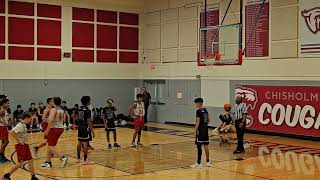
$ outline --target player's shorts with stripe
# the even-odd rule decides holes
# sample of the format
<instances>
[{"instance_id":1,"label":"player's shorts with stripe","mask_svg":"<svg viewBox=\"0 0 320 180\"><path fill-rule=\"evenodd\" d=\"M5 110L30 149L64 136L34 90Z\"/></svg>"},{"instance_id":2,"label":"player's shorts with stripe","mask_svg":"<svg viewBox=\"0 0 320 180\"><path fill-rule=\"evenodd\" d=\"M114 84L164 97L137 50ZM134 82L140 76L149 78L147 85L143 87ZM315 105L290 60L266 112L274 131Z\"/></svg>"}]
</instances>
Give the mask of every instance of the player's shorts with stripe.
<instances>
[{"instance_id":1,"label":"player's shorts with stripe","mask_svg":"<svg viewBox=\"0 0 320 180\"><path fill-rule=\"evenodd\" d=\"M88 126L79 126L78 129L78 141L81 142L88 142L92 140L91 133L91 132Z\"/></svg>"},{"instance_id":2,"label":"player's shorts with stripe","mask_svg":"<svg viewBox=\"0 0 320 180\"><path fill-rule=\"evenodd\" d=\"M3 140L8 139L8 133L9 135L8 128L5 126L0 126L0 140Z\"/></svg>"},{"instance_id":3,"label":"player's shorts with stripe","mask_svg":"<svg viewBox=\"0 0 320 180\"><path fill-rule=\"evenodd\" d=\"M209 137L208 128L206 127L202 128L200 128L197 130L196 143L197 144L205 144L205 145L209 144Z\"/></svg>"},{"instance_id":4,"label":"player's shorts with stripe","mask_svg":"<svg viewBox=\"0 0 320 180\"><path fill-rule=\"evenodd\" d=\"M24 161L32 160L32 157L30 149L28 144L20 145L22 144L16 144L15 147L17 155L17 158L19 162Z\"/></svg>"},{"instance_id":5,"label":"player's shorts with stripe","mask_svg":"<svg viewBox=\"0 0 320 180\"><path fill-rule=\"evenodd\" d=\"M48 145L51 146L56 146L57 143L60 137L64 131L64 129L62 128L51 128L47 137L48 141Z\"/></svg>"},{"instance_id":6,"label":"player's shorts with stripe","mask_svg":"<svg viewBox=\"0 0 320 180\"><path fill-rule=\"evenodd\" d=\"M104 130L109 131L116 131L116 126L114 120L108 120L107 124L107 128Z\"/></svg>"},{"instance_id":7,"label":"player's shorts with stripe","mask_svg":"<svg viewBox=\"0 0 320 180\"><path fill-rule=\"evenodd\" d=\"M134 128L136 129L140 129L140 130L144 128L144 118L142 117L136 117L134 120Z\"/></svg>"}]
</instances>

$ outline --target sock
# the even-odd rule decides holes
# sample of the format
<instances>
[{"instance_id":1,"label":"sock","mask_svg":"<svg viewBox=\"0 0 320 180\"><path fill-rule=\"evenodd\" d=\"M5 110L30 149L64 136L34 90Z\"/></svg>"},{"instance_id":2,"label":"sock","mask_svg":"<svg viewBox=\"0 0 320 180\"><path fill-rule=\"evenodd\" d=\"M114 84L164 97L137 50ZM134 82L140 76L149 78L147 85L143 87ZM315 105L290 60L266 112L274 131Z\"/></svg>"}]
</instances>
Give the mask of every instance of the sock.
<instances>
[{"instance_id":1,"label":"sock","mask_svg":"<svg viewBox=\"0 0 320 180\"><path fill-rule=\"evenodd\" d=\"M87 155L84 155L84 161L87 161Z\"/></svg>"},{"instance_id":2,"label":"sock","mask_svg":"<svg viewBox=\"0 0 320 180\"><path fill-rule=\"evenodd\" d=\"M77 153L77 158L80 159L81 157L80 153Z\"/></svg>"},{"instance_id":3,"label":"sock","mask_svg":"<svg viewBox=\"0 0 320 180\"><path fill-rule=\"evenodd\" d=\"M4 157L4 154L2 153L0 153L0 157Z\"/></svg>"},{"instance_id":4,"label":"sock","mask_svg":"<svg viewBox=\"0 0 320 180\"><path fill-rule=\"evenodd\" d=\"M210 162L208 158L206 162Z\"/></svg>"}]
</instances>

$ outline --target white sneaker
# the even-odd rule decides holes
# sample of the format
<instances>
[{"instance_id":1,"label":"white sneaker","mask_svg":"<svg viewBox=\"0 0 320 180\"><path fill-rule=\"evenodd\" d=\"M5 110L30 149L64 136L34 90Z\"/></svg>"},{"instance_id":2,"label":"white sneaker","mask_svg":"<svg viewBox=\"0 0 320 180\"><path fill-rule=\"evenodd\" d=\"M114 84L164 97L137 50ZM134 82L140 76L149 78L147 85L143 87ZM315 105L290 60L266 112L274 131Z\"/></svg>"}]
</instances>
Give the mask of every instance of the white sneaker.
<instances>
[{"instance_id":1,"label":"white sneaker","mask_svg":"<svg viewBox=\"0 0 320 180\"><path fill-rule=\"evenodd\" d=\"M52 167L52 164L48 162L44 162L46 163L41 164L41 167L50 168Z\"/></svg>"},{"instance_id":2,"label":"white sneaker","mask_svg":"<svg viewBox=\"0 0 320 180\"><path fill-rule=\"evenodd\" d=\"M244 144L244 149L246 149L250 148L251 144L250 146L250 142L249 144L248 142Z\"/></svg>"},{"instance_id":3,"label":"white sneaker","mask_svg":"<svg viewBox=\"0 0 320 180\"><path fill-rule=\"evenodd\" d=\"M212 165L210 162L206 162L204 166L209 167L213 166Z\"/></svg>"},{"instance_id":4,"label":"white sneaker","mask_svg":"<svg viewBox=\"0 0 320 180\"><path fill-rule=\"evenodd\" d=\"M68 157L64 157L62 158L61 159L61 166L62 168L65 167L68 160Z\"/></svg>"},{"instance_id":5,"label":"white sneaker","mask_svg":"<svg viewBox=\"0 0 320 180\"><path fill-rule=\"evenodd\" d=\"M189 166L192 168L193 168L197 169L202 167L202 165L197 163L194 163L196 164Z\"/></svg>"},{"instance_id":6,"label":"white sneaker","mask_svg":"<svg viewBox=\"0 0 320 180\"><path fill-rule=\"evenodd\" d=\"M137 146L135 142L132 142L131 148L132 147L136 147Z\"/></svg>"}]
</instances>

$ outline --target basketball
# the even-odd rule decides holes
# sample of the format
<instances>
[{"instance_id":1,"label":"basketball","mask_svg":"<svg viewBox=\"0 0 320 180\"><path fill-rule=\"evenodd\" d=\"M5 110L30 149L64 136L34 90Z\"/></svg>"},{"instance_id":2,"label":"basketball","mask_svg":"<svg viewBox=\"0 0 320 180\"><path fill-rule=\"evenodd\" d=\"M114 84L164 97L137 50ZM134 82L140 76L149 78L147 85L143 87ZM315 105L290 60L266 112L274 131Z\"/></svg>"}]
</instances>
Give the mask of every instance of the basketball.
<instances>
[{"instance_id":1,"label":"basketball","mask_svg":"<svg viewBox=\"0 0 320 180\"><path fill-rule=\"evenodd\" d=\"M231 105L229 104L224 104L224 110L228 112L231 111Z\"/></svg>"}]
</instances>

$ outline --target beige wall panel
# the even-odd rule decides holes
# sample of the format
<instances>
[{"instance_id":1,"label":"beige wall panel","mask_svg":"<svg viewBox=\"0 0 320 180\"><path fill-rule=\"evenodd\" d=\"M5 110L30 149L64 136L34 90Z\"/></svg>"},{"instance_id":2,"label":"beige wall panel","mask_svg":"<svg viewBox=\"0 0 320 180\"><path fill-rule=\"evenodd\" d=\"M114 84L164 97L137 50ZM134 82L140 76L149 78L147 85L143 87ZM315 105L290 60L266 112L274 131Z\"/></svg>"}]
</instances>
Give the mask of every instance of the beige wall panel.
<instances>
[{"instance_id":1,"label":"beige wall panel","mask_svg":"<svg viewBox=\"0 0 320 180\"><path fill-rule=\"evenodd\" d=\"M197 20L192 20L194 21L186 21L180 22L179 32L180 42L180 47L190 47L197 46L198 33Z\"/></svg>"},{"instance_id":2,"label":"beige wall panel","mask_svg":"<svg viewBox=\"0 0 320 180\"><path fill-rule=\"evenodd\" d=\"M142 15L144 23L145 24L160 24L160 12L154 12L152 13L146 13Z\"/></svg>"},{"instance_id":3,"label":"beige wall panel","mask_svg":"<svg viewBox=\"0 0 320 180\"><path fill-rule=\"evenodd\" d=\"M178 12L178 8L173 8L175 9L170 9L162 11L161 12L161 21L162 23L169 22L178 21L179 17Z\"/></svg>"},{"instance_id":4,"label":"beige wall panel","mask_svg":"<svg viewBox=\"0 0 320 180\"><path fill-rule=\"evenodd\" d=\"M179 8L179 19L182 20L196 19L198 16L198 8L196 7L181 7L183 8Z\"/></svg>"},{"instance_id":5,"label":"beige wall panel","mask_svg":"<svg viewBox=\"0 0 320 180\"><path fill-rule=\"evenodd\" d=\"M178 40L179 35L178 30L178 23L167 23L169 24L164 24L162 25L161 38L161 42L162 48L174 48L178 47L179 40Z\"/></svg>"},{"instance_id":6,"label":"beige wall panel","mask_svg":"<svg viewBox=\"0 0 320 180\"><path fill-rule=\"evenodd\" d=\"M148 25L147 27L146 25L143 31L144 33L143 43L144 49L159 49L160 47L160 25Z\"/></svg>"},{"instance_id":7,"label":"beige wall panel","mask_svg":"<svg viewBox=\"0 0 320 180\"><path fill-rule=\"evenodd\" d=\"M176 8L181 7L185 5L185 0L169 0L169 8Z\"/></svg>"},{"instance_id":8,"label":"beige wall panel","mask_svg":"<svg viewBox=\"0 0 320 180\"><path fill-rule=\"evenodd\" d=\"M290 5L294 5L299 3L299 1L297 0L272 0L271 4L273 8L274 7L283 6Z\"/></svg>"},{"instance_id":9,"label":"beige wall panel","mask_svg":"<svg viewBox=\"0 0 320 180\"><path fill-rule=\"evenodd\" d=\"M158 11L162 10L170 8L169 7L168 0L144 0L144 12L149 12Z\"/></svg>"},{"instance_id":10,"label":"beige wall panel","mask_svg":"<svg viewBox=\"0 0 320 180\"><path fill-rule=\"evenodd\" d=\"M280 8L274 9L272 10L271 25L272 40L279 40L294 39L298 38L298 7L289 7L285 8Z\"/></svg>"},{"instance_id":11,"label":"beige wall panel","mask_svg":"<svg viewBox=\"0 0 320 180\"><path fill-rule=\"evenodd\" d=\"M272 58L290 58L297 57L298 55L298 42L296 41L286 41L288 42L282 41L284 42L279 41L277 42L272 42L271 46L272 54L271 53Z\"/></svg>"},{"instance_id":12,"label":"beige wall panel","mask_svg":"<svg viewBox=\"0 0 320 180\"><path fill-rule=\"evenodd\" d=\"M178 62L178 49L163 49L162 52L162 62Z\"/></svg>"},{"instance_id":13,"label":"beige wall panel","mask_svg":"<svg viewBox=\"0 0 320 180\"><path fill-rule=\"evenodd\" d=\"M155 50L145 50L144 53L144 59L145 57L144 61L147 63L157 63L161 62L161 50L159 49Z\"/></svg>"},{"instance_id":14,"label":"beige wall panel","mask_svg":"<svg viewBox=\"0 0 320 180\"><path fill-rule=\"evenodd\" d=\"M193 62L197 61L197 48L183 48L185 49L180 49L179 54L179 61L182 62Z\"/></svg>"}]
</instances>

